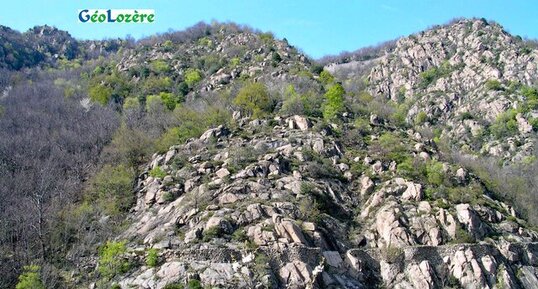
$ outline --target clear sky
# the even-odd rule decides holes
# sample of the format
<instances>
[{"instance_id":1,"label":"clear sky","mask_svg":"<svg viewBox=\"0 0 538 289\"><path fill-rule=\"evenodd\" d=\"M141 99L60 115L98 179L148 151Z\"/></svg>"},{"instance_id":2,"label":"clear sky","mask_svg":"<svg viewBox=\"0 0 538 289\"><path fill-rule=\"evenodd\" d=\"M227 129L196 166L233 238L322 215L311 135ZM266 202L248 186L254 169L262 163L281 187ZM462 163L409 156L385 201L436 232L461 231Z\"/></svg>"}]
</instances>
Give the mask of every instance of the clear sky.
<instances>
[{"instance_id":1,"label":"clear sky","mask_svg":"<svg viewBox=\"0 0 538 289\"><path fill-rule=\"evenodd\" d=\"M320 57L324 55L354 50L422 30L435 24L442 24L455 17L481 17L498 22L513 34L534 38L538 38L538 0L452 0L448 1L416 0L391 1L387 0L331 0L327 1L281 0L108 0L1 0L0 23L20 31L24 31L36 25L48 24L70 32L75 37L81 39L95 39L123 37L129 34L138 39L156 33L182 29L201 21L231 21L241 24L246 24L263 31L273 31L278 38L286 37L291 44L296 46L312 57ZM156 20L154 24L100 24L78 23L78 10L87 8L117 9L146 8L155 10Z\"/></svg>"}]
</instances>

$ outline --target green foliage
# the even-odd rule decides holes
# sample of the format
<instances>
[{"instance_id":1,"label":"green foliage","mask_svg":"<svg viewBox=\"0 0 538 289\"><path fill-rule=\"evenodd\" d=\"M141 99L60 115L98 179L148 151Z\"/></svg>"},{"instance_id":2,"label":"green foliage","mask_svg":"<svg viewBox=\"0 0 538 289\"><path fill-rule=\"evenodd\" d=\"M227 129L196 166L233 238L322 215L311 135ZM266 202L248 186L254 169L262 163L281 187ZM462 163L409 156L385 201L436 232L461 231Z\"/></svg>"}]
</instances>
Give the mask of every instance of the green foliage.
<instances>
[{"instance_id":1,"label":"green foliage","mask_svg":"<svg viewBox=\"0 0 538 289\"><path fill-rule=\"evenodd\" d=\"M99 249L99 258L98 262L99 266L99 273L104 277L110 279L118 274L122 273L126 273L130 268L130 263L122 258L122 256L126 251L126 242L124 241L119 242L107 241L106 244Z\"/></svg>"},{"instance_id":2,"label":"green foliage","mask_svg":"<svg viewBox=\"0 0 538 289\"><path fill-rule=\"evenodd\" d=\"M92 180L92 187L98 195L98 199L102 201L109 214L116 214L127 211L131 206L134 201L133 187L135 175L133 170L122 164L116 165L115 166L107 164L96 174Z\"/></svg>"},{"instance_id":3,"label":"green foliage","mask_svg":"<svg viewBox=\"0 0 538 289\"><path fill-rule=\"evenodd\" d=\"M344 108L344 99L345 91L343 87L339 84L333 84L325 94L325 102L323 106L323 115L324 119L328 120L332 120L337 117L339 113L343 112Z\"/></svg>"},{"instance_id":4,"label":"green foliage","mask_svg":"<svg viewBox=\"0 0 538 289\"><path fill-rule=\"evenodd\" d=\"M171 40L166 40L163 44L163 49L164 47L165 51L171 51L173 48L173 44Z\"/></svg>"},{"instance_id":5,"label":"green foliage","mask_svg":"<svg viewBox=\"0 0 538 289\"><path fill-rule=\"evenodd\" d=\"M91 100L98 103L102 105L106 105L109 101L111 97L112 93L112 89L109 87L102 85L96 85L89 88L89 96Z\"/></svg>"},{"instance_id":6,"label":"green foliage","mask_svg":"<svg viewBox=\"0 0 538 289\"><path fill-rule=\"evenodd\" d=\"M158 166L150 170L149 174L151 177L158 178L163 178L167 175L166 172L160 167Z\"/></svg>"},{"instance_id":7,"label":"green foliage","mask_svg":"<svg viewBox=\"0 0 538 289\"><path fill-rule=\"evenodd\" d=\"M165 73L170 71L170 68L167 62L163 60L155 60L151 62L151 69L156 73Z\"/></svg>"},{"instance_id":8,"label":"green foliage","mask_svg":"<svg viewBox=\"0 0 538 289\"><path fill-rule=\"evenodd\" d=\"M382 158L389 160L393 160L398 163L402 163L407 159L408 155L400 137L396 133L386 132L381 135L377 141L378 145L375 149L379 149L379 152Z\"/></svg>"},{"instance_id":9,"label":"green foliage","mask_svg":"<svg viewBox=\"0 0 538 289\"><path fill-rule=\"evenodd\" d=\"M426 173L427 179L430 184L439 186L443 183L444 179L443 164L434 160L430 160L426 165Z\"/></svg>"},{"instance_id":10,"label":"green foliage","mask_svg":"<svg viewBox=\"0 0 538 289\"><path fill-rule=\"evenodd\" d=\"M421 88L425 88L427 87L438 79L444 77L448 76L453 71L459 68L460 67L450 65L448 61L444 61L439 67L433 67L425 71L420 74L421 82L419 83L419 87Z\"/></svg>"},{"instance_id":11,"label":"green foliage","mask_svg":"<svg viewBox=\"0 0 538 289\"><path fill-rule=\"evenodd\" d=\"M415 125L420 125L424 124L427 120L427 115L424 111L420 111L416 116L414 121Z\"/></svg>"},{"instance_id":12,"label":"green foliage","mask_svg":"<svg viewBox=\"0 0 538 289\"><path fill-rule=\"evenodd\" d=\"M223 233L221 228L219 226L215 226L205 229L203 232L203 242L208 242L215 238L221 237Z\"/></svg>"},{"instance_id":13,"label":"green foliage","mask_svg":"<svg viewBox=\"0 0 538 289\"><path fill-rule=\"evenodd\" d=\"M23 266L23 272L18 278L18 282L15 288L18 289L46 289L41 280L40 271L40 267L36 265Z\"/></svg>"},{"instance_id":14,"label":"green foliage","mask_svg":"<svg viewBox=\"0 0 538 289\"><path fill-rule=\"evenodd\" d=\"M116 283L112 285L111 288L112 289L123 289L120 287L122 286Z\"/></svg>"},{"instance_id":15,"label":"green foliage","mask_svg":"<svg viewBox=\"0 0 538 289\"><path fill-rule=\"evenodd\" d=\"M322 84L326 85L331 84L334 82L334 77L331 73L326 70L322 70L324 71L321 71L319 78L322 83Z\"/></svg>"},{"instance_id":16,"label":"green foliage","mask_svg":"<svg viewBox=\"0 0 538 289\"><path fill-rule=\"evenodd\" d=\"M134 97L129 97L124 100L123 109L125 110L134 109L138 109L140 108L140 104L138 98Z\"/></svg>"},{"instance_id":17,"label":"green foliage","mask_svg":"<svg viewBox=\"0 0 538 289\"><path fill-rule=\"evenodd\" d=\"M242 87L239 91L237 95L234 100L234 104L238 106L245 112L252 115L254 118L261 117L268 113L272 110L273 105L266 87L264 84L257 82L251 82Z\"/></svg>"},{"instance_id":18,"label":"green foliage","mask_svg":"<svg viewBox=\"0 0 538 289\"><path fill-rule=\"evenodd\" d=\"M149 111L159 112L159 108L165 105L159 95L150 95L146 97L146 110Z\"/></svg>"},{"instance_id":19,"label":"green foliage","mask_svg":"<svg viewBox=\"0 0 538 289\"><path fill-rule=\"evenodd\" d=\"M518 128L517 122L515 118L517 114L517 110L512 109L498 115L496 119L490 127L490 131L495 137L500 138L511 136L517 132Z\"/></svg>"},{"instance_id":20,"label":"green foliage","mask_svg":"<svg viewBox=\"0 0 538 289\"><path fill-rule=\"evenodd\" d=\"M185 83L190 87L192 87L202 80L202 76L199 70L190 68L185 72Z\"/></svg>"},{"instance_id":21,"label":"green foliage","mask_svg":"<svg viewBox=\"0 0 538 289\"><path fill-rule=\"evenodd\" d=\"M538 117L536 118L532 118L529 120L529 124L532 126L534 131L538 131ZM1 116L1 112L0 114Z\"/></svg>"},{"instance_id":22,"label":"green foliage","mask_svg":"<svg viewBox=\"0 0 538 289\"><path fill-rule=\"evenodd\" d=\"M198 137L210 127L223 124L227 124L230 120L230 116L229 112L218 107L211 107L202 113L185 107L178 107L174 110L174 114L180 124L167 130L157 141L156 146L158 151L163 152L167 151L170 146L183 143L188 139Z\"/></svg>"},{"instance_id":23,"label":"green foliage","mask_svg":"<svg viewBox=\"0 0 538 289\"><path fill-rule=\"evenodd\" d=\"M173 86L173 82L171 78L169 77L157 77L154 76L146 78L142 86L142 89L145 94L155 94L159 93L163 91L171 91L171 90Z\"/></svg>"},{"instance_id":24,"label":"green foliage","mask_svg":"<svg viewBox=\"0 0 538 289\"><path fill-rule=\"evenodd\" d=\"M118 129L113 138L111 146L108 149L110 154L114 159L111 160L120 162L131 168L135 168L144 161L145 158L148 154L153 152L153 144L151 139L144 133L138 130L129 128L124 124Z\"/></svg>"},{"instance_id":25,"label":"green foliage","mask_svg":"<svg viewBox=\"0 0 538 289\"><path fill-rule=\"evenodd\" d=\"M265 33L261 33L259 36L262 41L266 44L271 44L274 40L274 36L271 32L267 32Z\"/></svg>"},{"instance_id":26,"label":"green foliage","mask_svg":"<svg viewBox=\"0 0 538 289\"><path fill-rule=\"evenodd\" d=\"M498 91L503 90L503 86L502 85L498 80L492 79L486 81L485 86L487 90Z\"/></svg>"},{"instance_id":27,"label":"green foliage","mask_svg":"<svg viewBox=\"0 0 538 289\"><path fill-rule=\"evenodd\" d=\"M168 110L174 110L177 104L178 104L183 101L182 97L180 97L171 93L167 92L162 92L158 94L160 95L154 95L148 96L147 103L148 106L151 106L151 102L156 100L153 99L157 99L161 100L159 102L163 104Z\"/></svg>"},{"instance_id":28,"label":"green foliage","mask_svg":"<svg viewBox=\"0 0 538 289\"><path fill-rule=\"evenodd\" d=\"M248 236L245 230L246 229L241 228L236 230L235 230L233 234L232 235L232 240L240 242L243 242L249 240Z\"/></svg>"},{"instance_id":29,"label":"green foliage","mask_svg":"<svg viewBox=\"0 0 538 289\"><path fill-rule=\"evenodd\" d=\"M230 66L235 67L239 66L240 62L240 58L239 57L235 57L231 59L230 62Z\"/></svg>"},{"instance_id":30,"label":"green foliage","mask_svg":"<svg viewBox=\"0 0 538 289\"><path fill-rule=\"evenodd\" d=\"M466 111L467 112L463 112L460 116L460 118L463 122L465 120L472 119L474 118L472 114L471 113Z\"/></svg>"},{"instance_id":31,"label":"green foliage","mask_svg":"<svg viewBox=\"0 0 538 289\"><path fill-rule=\"evenodd\" d=\"M159 261L158 250L154 248L150 248L147 253L146 261L146 265L150 267L156 267Z\"/></svg>"},{"instance_id":32,"label":"green foliage","mask_svg":"<svg viewBox=\"0 0 538 289\"><path fill-rule=\"evenodd\" d=\"M522 106L522 112L526 112L530 110L534 110L538 109L538 89L534 87L533 87L524 86L520 88L520 92L525 98L525 99Z\"/></svg>"}]
</instances>

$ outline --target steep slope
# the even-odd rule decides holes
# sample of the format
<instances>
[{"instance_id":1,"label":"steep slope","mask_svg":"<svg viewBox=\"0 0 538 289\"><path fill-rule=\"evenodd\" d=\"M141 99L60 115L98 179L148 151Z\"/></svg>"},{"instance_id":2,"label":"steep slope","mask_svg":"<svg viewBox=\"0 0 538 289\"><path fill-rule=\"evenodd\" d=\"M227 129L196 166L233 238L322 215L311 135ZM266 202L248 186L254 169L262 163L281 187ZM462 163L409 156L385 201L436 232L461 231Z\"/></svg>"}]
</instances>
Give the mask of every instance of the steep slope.
<instances>
[{"instance_id":1,"label":"steep slope","mask_svg":"<svg viewBox=\"0 0 538 289\"><path fill-rule=\"evenodd\" d=\"M105 278L97 282L97 287L116 282L123 288L163 288L168 284L195 284L225 288L375 288L382 285L393 288L439 288L444 286L530 288L537 277L538 235L505 204L490 198L478 179L461 168L439 160L431 140L421 138L413 132L399 131L388 133L396 137L386 145L387 133L384 128L371 126L363 137L372 141L349 143L329 127L300 116L285 119L257 120L239 119L233 128L219 127L208 131L198 139L173 147L165 154L155 155L138 181L137 204L130 217L130 226L117 240L126 250L121 256L128 266L107 282ZM395 153L412 156L417 168L426 166L426 176L396 168ZM440 186L435 176L440 177L445 187ZM348 126L341 129L359 134Z\"/></svg>"},{"instance_id":2,"label":"steep slope","mask_svg":"<svg viewBox=\"0 0 538 289\"><path fill-rule=\"evenodd\" d=\"M370 90L373 94L386 97L409 106L408 119L411 124L418 118L430 125L439 125L443 130L443 134L461 151L490 155L513 161L521 161L532 155L535 135L531 124L535 124L538 113L536 103L538 96L536 89L528 87L535 83L538 69L538 52L529 46L520 38L511 36L500 25L481 19L460 20L400 39L395 50L381 58L368 77Z\"/></svg>"}]
</instances>

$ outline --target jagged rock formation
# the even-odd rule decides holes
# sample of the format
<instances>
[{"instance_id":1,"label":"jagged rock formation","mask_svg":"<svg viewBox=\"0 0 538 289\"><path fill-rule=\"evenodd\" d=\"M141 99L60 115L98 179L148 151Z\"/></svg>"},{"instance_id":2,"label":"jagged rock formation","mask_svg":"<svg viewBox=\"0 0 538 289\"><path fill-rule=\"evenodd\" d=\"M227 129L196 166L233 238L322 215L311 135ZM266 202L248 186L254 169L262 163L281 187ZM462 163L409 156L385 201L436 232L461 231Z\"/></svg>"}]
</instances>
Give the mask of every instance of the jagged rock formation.
<instances>
[{"instance_id":1,"label":"jagged rock formation","mask_svg":"<svg viewBox=\"0 0 538 289\"><path fill-rule=\"evenodd\" d=\"M538 51L528 47L520 38L511 36L499 25L482 20L460 20L445 26L441 26L400 39L395 50L379 59L369 76L370 89L373 94L387 97L398 102L405 102L409 104L408 120L412 123L419 113L424 113L431 124L443 124L443 135L454 141L458 149L477 152L518 162L531 155L533 147L532 128L529 123L538 113L534 107L517 116L517 130L510 135L500 138L488 138L486 132L491 124L503 113L510 109L520 109L526 106L527 97L517 88L522 85L531 85L536 79Z\"/></svg>"},{"instance_id":2,"label":"jagged rock formation","mask_svg":"<svg viewBox=\"0 0 538 289\"><path fill-rule=\"evenodd\" d=\"M235 127L210 129L200 137L170 148L169 152L155 155L138 181L137 202L129 218L131 224L117 240L129 240L126 258L133 265L131 271L112 280L124 288L161 288L170 283L186 284L187 280L200 280L203 285L224 288L376 288L381 285L391 288L442 288L446 286L469 288L536 288L538 260L538 235L516 216L510 206L486 196L474 176L459 167L444 162L442 168L447 177L463 189L477 186L481 193L472 203L427 197L426 185L403 178L395 168L395 163L371 152L368 146L350 147L343 145L330 127L320 127L315 120L295 116L268 120L239 119ZM412 148L415 158L437 159L436 148L413 131L403 132L403 142ZM149 248L158 248L159 261L156 267L147 267L145 262ZM372 127L372 137L382 133L382 128Z\"/></svg>"}]
</instances>

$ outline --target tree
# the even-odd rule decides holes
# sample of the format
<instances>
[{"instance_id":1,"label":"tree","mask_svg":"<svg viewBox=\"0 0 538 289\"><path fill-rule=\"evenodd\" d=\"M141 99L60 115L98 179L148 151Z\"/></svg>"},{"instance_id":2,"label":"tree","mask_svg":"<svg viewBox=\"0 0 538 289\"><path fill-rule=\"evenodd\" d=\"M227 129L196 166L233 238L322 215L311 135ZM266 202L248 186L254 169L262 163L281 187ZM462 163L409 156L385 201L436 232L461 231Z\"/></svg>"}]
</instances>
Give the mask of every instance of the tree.
<instances>
[{"instance_id":1,"label":"tree","mask_svg":"<svg viewBox=\"0 0 538 289\"><path fill-rule=\"evenodd\" d=\"M89 96L91 100L99 103L102 105L106 105L109 101L111 97L112 93L112 89L109 87L102 85L99 85L101 84L90 87L89 92Z\"/></svg>"},{"instance_id":2,"label":"tree","mask_svg":"<svg viewBox=\"0 0 538 289\"><path fill-rule=\"evenodd\" d=\"M199 70L190 68L186 70L185 77L185 83L190 87L192 87L198 83L202 78L201 74L200 74Z\"/></svg>"},{"instance_id":3,"label":"tree","mask_svg":"<svg viewBox=\"0 0 538 289\"><path fill-rule=\"evenodd\" d=\"M344 100L345 90L339 83L332 85L329 89L325 94L325 101L323 109L323 117L327 120L332 120L340 113L344 110Z\"/></svg>"},{"instance_id":4,"label":"tree","mask_svg":"<svg viewBox=\"0 0 538 289\"><path fill-rule=\"evenodd\" d=\"M263 83L251 82L242 87L239 91L237 95L234 100L234 104L238 106L245 112L252 115L254 117L260 117L271 111L272 107L272 102L266 87Z\"/></svg>"}]
</instances>

